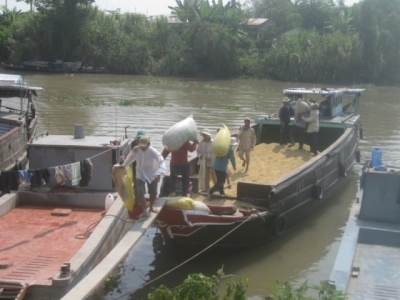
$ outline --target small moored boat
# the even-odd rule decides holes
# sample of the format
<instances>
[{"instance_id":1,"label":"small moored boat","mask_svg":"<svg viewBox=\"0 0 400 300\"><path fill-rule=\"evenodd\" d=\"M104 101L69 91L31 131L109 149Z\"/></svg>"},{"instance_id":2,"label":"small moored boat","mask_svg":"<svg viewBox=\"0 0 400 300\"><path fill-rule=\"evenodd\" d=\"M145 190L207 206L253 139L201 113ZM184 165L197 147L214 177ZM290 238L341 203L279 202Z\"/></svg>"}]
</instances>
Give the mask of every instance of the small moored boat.
<instances>
[{"instance_id":1,"label":"small moored boat","mask_svg":"<svg viewBox=\"0 0 400 300\"><path fill-rule=\"evenodd\" d=\"M18 75L0 74L0 170L6 171L13 168L22 169L26 166L27 160L27 155L26 146L28 142L35 134L38 123L34 102L42 88L29 86L27 85L22 76Z\"/></svg>"},{"instance_id":2,"label":"small moored boat","mask_svg":"<svg viewBox=\"0 0 400 300\"><path fill-rule=\"evenodd\" d=\"M117 163L122 152L131 142L123 139L117 140L108 136L85 136L80 124L76 128L74 136L62 135L47 135L33 139L28 145L30 160L29 169L22 171L7 171L9 180L17 176L19 185L17 193L7 194L0 198L0 299L60 299L94 268L113 248L123 233L126 222L129 218L128 212L120 198L116 198L113 192L114 188L110 173L112 166Z\"/></svg>"},{"instance_id":3,"label":"small moored boat","mask_svg":"<svg viewBox=\"0 0 400 300\"><path fill-rule=\"evenodd\" d=\"M360 182L362 190L361 201L357 201L352 204L350 214L330 278L330 284L346 295L347 299L399 299L400 290L399 265L400 241L400 194L399 190L400 172L400 167L373 167L367 162L361 175Z\"/></svg>"},{"instance_id":4,"label":"small moored boat","mask_svg":"<svg viewBox=\"0 0 400 300\"><path fill-rule=\"evenodd\" d=\"M233 205L238 208L233 214L221 214L210 208L210 212L200 214L189 210L173 208L166 206L159 215L155 223L161 231L167 243L180 252L197 252L213 244L212 249L225 251L245 249L265 242L280 235L306 218L313 211L327 202L334 201L333 195L347 181L349 172L359 155L358 145L362 130L359 113L360 96L364 89L336 88L290 88L283 91L284 95L290 99L293 105L296 99L300 96L304 99L321 103L320 108L318 143L318 156L313 156L307 152L279 144L280 132L280 120L276 114L257 119L253 127L257 136L257 144L251 155L251 164L248 172L238 166L236 171L230 170L232 187L225 190L226 195L214 196L210 201L197 191L198 175L197 158L191 161L191 179L193 187L193 199L203 201L208 204L218 205L220 210L225 210L224 205ZM169 179L166 175L161 191L161 196L169 195Z\"/></svg>"}]
</instances>

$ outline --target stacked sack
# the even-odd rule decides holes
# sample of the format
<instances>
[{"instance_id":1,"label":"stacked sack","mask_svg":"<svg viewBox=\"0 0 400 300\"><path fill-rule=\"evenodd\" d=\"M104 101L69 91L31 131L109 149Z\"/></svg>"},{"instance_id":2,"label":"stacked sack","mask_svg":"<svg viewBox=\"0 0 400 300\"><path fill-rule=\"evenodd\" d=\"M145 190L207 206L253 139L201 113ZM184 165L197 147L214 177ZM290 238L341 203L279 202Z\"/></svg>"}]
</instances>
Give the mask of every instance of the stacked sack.
<instances>
[{"instance_id":1,"label":"stacked sack","mask_svg":"<svg viewBox=\"0 0 400 300\"><path fill-rule=\"evenodd\" d=\"M223 124L222 128L220 129L213 140L212 149L213 154L218 157L224 157L228 152L230 147L231 135L229 129Z\"/></svg>"},{"instance_id":2,"label":"stacked sack","mask_svg":"<svg viewBox=\"0 0 400 300\"><path fill-rule=\"evenodd\" d=\"M297 114L301 114L312 111L309 105L306 101L302 100L297 100L295 106L295 111Z\"/></svg>"},{"instance_id":3,"label":"stacked sack","mask_svg":"<svg viewBox=\"0 0 400 300\"><path fill-rule=\"evenodd\" d=\"M164 134L162 138L162 142L165 148L169 151L176 151L189 140L197 140L197 127L192 115L190 115L185 119L175 124L167 130Z\"/></svg>"}]
</instances>

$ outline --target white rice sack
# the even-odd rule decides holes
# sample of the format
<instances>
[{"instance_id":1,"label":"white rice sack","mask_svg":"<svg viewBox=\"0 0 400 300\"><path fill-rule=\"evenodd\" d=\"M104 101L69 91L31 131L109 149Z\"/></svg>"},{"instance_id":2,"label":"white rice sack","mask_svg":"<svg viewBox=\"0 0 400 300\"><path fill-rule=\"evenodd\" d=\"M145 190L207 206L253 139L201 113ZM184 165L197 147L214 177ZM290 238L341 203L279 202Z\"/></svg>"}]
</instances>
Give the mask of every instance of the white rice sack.
<instances>
[{"instance_id":1,"label":"white rice sack","mask_svg":"<svg viewBox=\"0 0 400 300\"><path fill-rule=\"evenodd\" d=\"M201 201L193 201L193 205L194 205L193 211L203 212L207 213L211 213L211 212L207 205Z\"/></svg>"},{"instance_id":2,"label":"white rice sack","mask_svg":"<svg viewBox=\"0 0 400 300\"><path fill-rule=\"evenodd\" d=\"M307 102L306 102L302 100L300 101L296 101L295 108L295 113L301 114L307 112L311 111L311 109Z\"/></svg>"},{"instance_id":3,"label":"white rice sack","mask_svg":"<svg viewBox=\"0 0 400 300\"><path fill-rule=\"evenodd\" d=\"M185 143L190 140L197 140L197 126L191 114L185 119L175 124L167 130L164 134L162 138L162 142L165 148L171 151L175 151L179 149Z\"/></svg>"}]
</instances>

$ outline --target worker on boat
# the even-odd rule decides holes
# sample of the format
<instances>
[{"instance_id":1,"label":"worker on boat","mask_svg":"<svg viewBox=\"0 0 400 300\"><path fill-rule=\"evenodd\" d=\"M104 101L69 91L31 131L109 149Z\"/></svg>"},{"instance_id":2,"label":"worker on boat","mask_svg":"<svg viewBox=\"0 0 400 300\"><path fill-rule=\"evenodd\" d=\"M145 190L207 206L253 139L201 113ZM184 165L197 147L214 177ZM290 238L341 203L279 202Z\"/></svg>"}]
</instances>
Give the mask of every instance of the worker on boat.
<instances>
[{"instance_id":1,"label":"worker on boat","mask_svg":"<svg viewBox=\"0 0 400 300\"><path fill-rule=\"evenodd\" d=\"M203 192L207 192L210 188L210 177L215 185L217 180L213 166L213 163L215 158L212 152L212 146L213 140L209 129L204 129L201 133L202 139L199 143L197 147L198 165L200 166L199 175L203 175L202 178L199 178L199 190Z\"/></svg>"},{"instance_id":2,"label":"worker on boat","mask_svg":"<svg viewBox=\"0 0 400 300\"><path fill-rule=\"evenodd\" d=\"M254 151L254 147L256 144L256 137L254 129L250 126L250 122L251 122L250 118L246 117L244 120L244 126L241 126L238 131L236 135L238 138L238 149L237 147L239 157L242 161L242 167L246 167L245 171L247 172L249 167L250 161L250 153L253 149Z\"/></svg>"},{"instance_id":3,"label":"worker on boat","mask_svg":"<svg viewBox=\"0 0 400 300\"><path fill-rule=\"evenodd\" d=\"M308 123L307 129L307 133L309 137L310 145L310 152L312 152L313 156L314 156L318 155L317 148L318 139L319 123L319 104L314 102L311 106L312 111L310 112L310 116L307 118L303 116L302 119L307 123Z\"/></svg>"},{"instance_id":4,"label":"worker on boat","mask_svg":"<svg viewBox=\"0 0 400 300\"><path fill-rule=\"evenodd\" d=\"M124 163L123 162L129 153L134 147L138 146L140 137L147 135L145 134L147 133L143 130L138 130L136 136L134 136L130 145L130 148L129 146L124 149L120 158L120 163ZM133 165L133 172L135 172L136 162L133 162L132 167Z\"/></svg>"},{"instance_id":5,"label":"worker on boat","mask_svg":"<svg viewBox=\"0 0 400 300\"><path fill-rule=\"evenodd\" d=\"M306 128L306 124L302 118L303 117L309 117L309 113L311 109L309 105L306 101L305 102L300 94L296 102L295 109L295 114L293 126L290 131L290 136L291 144L288 146L290 147L294 146L296 139L299 143L299 145L298 149L301 150L303 149L305 134Z\"/></svg>"},{"instance_id":6,"label":"worker on boat","mask_svg":"<svg viewBox=\"0 0 400 300\"><path fill-rule=\"evenodd\" d=\"M291 120L290 119L290 100L288 97L284 97L282 101L282 105L279 111L280 127L280 145L285 145L290 142L290 138L289 125Z\"/></svg>"},{"instance_id":7,"label":"worker on boat","mask_svg":"<svg viewBox=\"0 0 400 300\"><path fill-rule=\"evenodd\" d=\"M220 195L223 196L225 195L224 189L224 185L226 180L229 160L230 161L232 165L234 170L236 170L236 164L233 147L234 146L236 145L236 138L232 136L231 140L230 147L227 154L226 155L222 157L216 156L213 164L217 179L217 181L211 189L209 190L208 195L208 199L211 199L213 193L219 190Z\"/></svg>"},{"instance_id":8,"label":"worker on boat","mask_svg":"<svg viewBox=\"0 0 400 300\"><path fill-rule=\"evenodd\" d=\"M182 196L187 196L189 192L190 170L190 165L188 159L188 152L192 152L196 151L198 140L188 141L184 144L177 150L173 151L169 151L165 147L162 152L162 157L165 159L171 152L170 169L170 192L169 196L176 196L176 180L179 174L181 175L182 181Z\"/></svg>"},{"instance_id":9,"label":"worker on boat","mask_svg":"<svg viewBox=\"0 0 400 300\"><path fill-rule=\"evenodd\" d=\"M231 137L230 146L235 153L236 149L236 148L238 144L237 141L236 137ZM231 176L229 171L228 170L226 174L226 178L227 188L230 189L232 187L231 182Z\"/></svg>"},{"instance_id":10,"label":"worker on boat","mask_svg":"<svg viewBox=\"0 0 400 300\"><path fill-rule=\"evenodd\" d=\"M139 140L139 144L130 151L122 165L125 168L136 160L136 170L135 174L136 182L136 187L139 203L142 207L144 211L143 216L148 218L147 206L145 197L146 189L146 185L150 197L149 210L151 212L156 212L153 206L157 195L158 185L161 177L165 172L165 162L159 151L158 151L150 145L150 138L147 136L141 136Z\"/></svg>"}]
</instances>

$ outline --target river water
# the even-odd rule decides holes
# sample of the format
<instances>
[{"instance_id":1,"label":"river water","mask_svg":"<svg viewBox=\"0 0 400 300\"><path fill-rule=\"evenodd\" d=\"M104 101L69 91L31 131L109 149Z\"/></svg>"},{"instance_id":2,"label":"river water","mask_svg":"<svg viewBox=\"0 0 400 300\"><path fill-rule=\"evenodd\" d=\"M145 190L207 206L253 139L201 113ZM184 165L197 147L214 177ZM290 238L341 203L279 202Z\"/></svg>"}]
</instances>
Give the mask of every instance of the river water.
<instances>
[{"instance_id":1,"label":"river water","mask_svg":"<svg viewBox=\"0 0 400 300\"><path fill-rule=\"evenodd\" d=\"M134 136L138 129L144 129L151 138L152 144L156 149L162 150L161 135L171 126L192 113L199 129L209 128L214 135L223 122L232 130L236 130L247 116L254 119L276 112L280 106L283 88L318 85L262 80L201 80L119 75L60 75L26 74L25 78L31 85L42 86L44 90L36 106L37 112L40 116L39 132L48 132L52 134L73 134L75 124L84 124L86 135L110 135L110 138L123 136L126 129L129 136ZM306 280L312 285L329 278L349 213L349 206L357 198L359 166L355 166L350 177L350 183L336 195L335 200L291 231L267 245L239 254L214 257L205 255L187 264L149 284L145 285L176 266L182 261L161 247L157 229L149 230L118 270L120 281L118 288L104 295L104 299L145 299L150 290L163 284L171 287L182 282L189 273L201 272L206 275L214 275L218 269L223 268L225 273L249 278L247 293L248 299L261 299L268 294L268 285L275 282L290 281L297 284ZM360 144L362 160L367 159L374 147L381 147L383 154L383 163L400 165L400 117L400 88L367 86L362 96L360 112L364 129L364 139ZM134 101L132 105L119 105L125 101Z\"/></svg>"}]
</instances>

